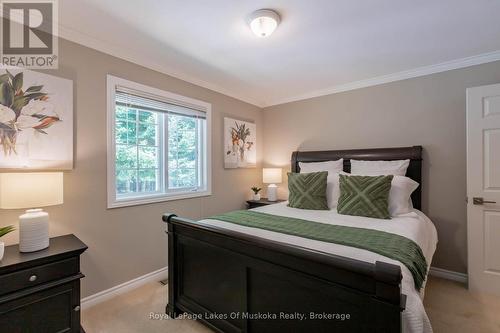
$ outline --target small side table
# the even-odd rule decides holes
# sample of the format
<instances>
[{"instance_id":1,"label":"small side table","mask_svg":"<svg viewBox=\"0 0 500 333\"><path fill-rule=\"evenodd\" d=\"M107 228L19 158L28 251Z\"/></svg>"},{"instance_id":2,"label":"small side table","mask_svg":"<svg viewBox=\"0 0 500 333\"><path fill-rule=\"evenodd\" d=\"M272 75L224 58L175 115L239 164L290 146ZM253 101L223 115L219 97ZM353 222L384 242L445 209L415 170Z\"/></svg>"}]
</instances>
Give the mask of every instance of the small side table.
<instances>
[{"instance_id":1,"label":"small side table","mask_svg":"<svg viewBox=\"0 0 500 333\"><path fill-rule=\"evenodd\" d=\"M266 198L262 198L259 200L250 200L246 201L249 210L250 209L273 204L285 201L285 200L270 201Z\"/></svg>"},{"instance_id":2,"label":"small side table","mask_svg":"<svg viewBox=\"0 0 500 333\"><path fill-rule=\"evenodd\" d=\"M88 247L73 234L50 238L50 246L46 249L29 253L20 253L18 245L5 246L5 254L0 264L0 332L34 332L47 333L58 332L79 333L83 331L80 325L80 279L84 277L80 270L80 256Z\"/></svg>"}]
</instances>

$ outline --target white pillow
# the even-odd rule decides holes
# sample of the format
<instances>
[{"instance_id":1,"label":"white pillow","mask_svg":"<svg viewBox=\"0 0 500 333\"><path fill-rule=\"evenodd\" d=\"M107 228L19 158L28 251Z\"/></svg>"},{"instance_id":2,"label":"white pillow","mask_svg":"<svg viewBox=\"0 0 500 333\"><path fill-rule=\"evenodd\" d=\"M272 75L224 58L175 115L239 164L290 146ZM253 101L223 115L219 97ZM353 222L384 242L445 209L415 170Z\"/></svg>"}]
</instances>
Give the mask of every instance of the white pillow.
<instances>
[{"instance_id":1,"label":"white pillow","mask_svg":"<svg viewBox=\"0 0 500 333\"><path fill-rule=\"evenodd\" d=\"M330 173L339 173L343 171L343 158L335 161L315 162L299 162L300 173L306 173L326 171Z\"/></svg>"},{"instance_id":2,"label":"white pillow","mask_svg":"<svg viewBox=\"0 0 500 333\"><path fill-rule=\"evenodd\" d=\"M338 199L340 194L339 181L339 173L343 171L343 159L335 161L317 162L305 163L299 161L300 173L306 173L326 171L328 172L327 181L327 197L328 207L331 209L335 209L338 203Z\"/></svg>"},{"instance_id":3,"label":"white pillow","mask_svg":"<svg viewBox=\"0 0 500 333\"><path fill-rule=\"evenodd\" d=\"M328 176L327 181L327 199L328 205L330 209L336 209L340 195L340 189L339 174L343 174L347 175L347 173L343 172L339 172L341 173L335 173Z\"/></svg>"},{"instance_id":4,"label":"white pillow","mask_svg":"<svg viewBox=\"0 0 500 333\"><path fill-rule=\"evenodd\" d=\"M395 216L408 213L412 210L413 206L411 200L411 194L418 188L419 184L415 181L407 177L395 175L391 183L391 188L389 194L389 211L391 216Z\"/></svg>"},{"instance_id":5,"label":"white pillow","mask_svg":"<svg viewBox=\"0 0 500 333\"><path fill-rule=\"evenodd\" d=\"M384 161L380 160L376 161L354 160L350 160L351 166L351 174L356 175L366 175L370 176L385 175L394 175L405 176L410 160L406 159L407 160L402 160Z\"/></svg>"}]
</instances>

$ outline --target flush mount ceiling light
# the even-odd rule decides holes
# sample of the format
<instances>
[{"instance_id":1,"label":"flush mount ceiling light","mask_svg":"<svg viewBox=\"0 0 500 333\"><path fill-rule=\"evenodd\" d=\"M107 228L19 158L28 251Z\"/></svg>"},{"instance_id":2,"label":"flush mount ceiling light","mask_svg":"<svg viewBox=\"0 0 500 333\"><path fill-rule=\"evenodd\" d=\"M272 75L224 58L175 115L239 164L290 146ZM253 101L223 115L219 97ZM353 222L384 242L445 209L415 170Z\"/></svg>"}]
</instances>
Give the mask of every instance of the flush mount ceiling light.
<instances>
[{"instance_id":1,"label":"flush mount ceiling light","mask_svg":"<svg viewBox=\"0 0 500 333\"><path fill-rule=\"evenodd\" d=\"M259 37L267 37L272 34L277 27L280 21L280 17L278 13L272 10L266 9L261 9L252 13L249 18L249 24L252 31Z\"/></svg>"}]
</instances>

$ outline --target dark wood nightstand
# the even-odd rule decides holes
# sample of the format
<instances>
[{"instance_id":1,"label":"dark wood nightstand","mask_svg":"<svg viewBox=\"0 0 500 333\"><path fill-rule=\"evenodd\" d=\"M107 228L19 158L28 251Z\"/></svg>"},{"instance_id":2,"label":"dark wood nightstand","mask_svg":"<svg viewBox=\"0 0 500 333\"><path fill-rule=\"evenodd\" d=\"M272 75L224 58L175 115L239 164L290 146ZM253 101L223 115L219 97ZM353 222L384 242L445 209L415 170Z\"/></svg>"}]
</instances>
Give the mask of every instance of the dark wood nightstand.
<instances>
[{"instance_id":1,"label":"dark wood nightstand","mask_svg":"<svg viewBox=\"0 0 500 333\"><path fill-rule=\"evenodd\" d=\"M82 332L80 324L80 279L84 277L80 270L80 254L86 250L87 246L74 235L66 235L50 239L50 246L46 249L29 253L20 253L18 245L14 245L5 247L5 254L0 263L0 332L38 332L43 333L66 332L78 333Z\"/></svg>"},{"instance_id":2,"label":"dark wood nightstand","mask_svg":"<svg viewBox=\"0 0 500 333\"><path fill-rule=\"evenodd\" d=\"M250 209L258 207L263 206L264 206L281 202L286 201L284 200L270 201L266 198L262 198L259 200L250 200L246 201L249 210Z\"/></svg>"}]
</instances>

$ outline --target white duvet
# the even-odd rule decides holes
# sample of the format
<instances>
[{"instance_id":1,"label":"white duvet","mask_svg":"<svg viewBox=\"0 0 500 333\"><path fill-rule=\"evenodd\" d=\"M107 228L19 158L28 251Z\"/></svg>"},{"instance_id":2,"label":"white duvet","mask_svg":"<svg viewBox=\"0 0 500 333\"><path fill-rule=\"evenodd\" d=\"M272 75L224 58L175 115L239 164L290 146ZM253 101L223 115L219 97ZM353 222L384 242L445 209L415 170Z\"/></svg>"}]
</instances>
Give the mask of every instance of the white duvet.
<instances>
[{"instance_id":1,"label":"white duvet","mask_svg":"<svg viewBox=\"0 0 500 333\"><path fill-rule=\"evenodd\" d=\"M432 332L431 325L423 305L424 287L420 293L415 289L411 272L400 262L366 250L279 233L256 228L242 226L227 222L207 219L200 222L276 241L292 244L324 252L343 256L372 263L376 261L382 261L399 265L402 270L402 291L407 297L406 308L403 314L403 331L409 333ZM429 266L437 245L437 232L432 222L421 212L415 209L413 212L386 220L337 214L335 210L305 210L288 207L286 202L255 208L254 211L330 224L358 227L384 231L400 235L412 240L420 246Z\"/></svg>"}]
</instances>

